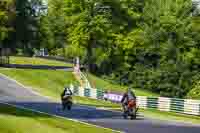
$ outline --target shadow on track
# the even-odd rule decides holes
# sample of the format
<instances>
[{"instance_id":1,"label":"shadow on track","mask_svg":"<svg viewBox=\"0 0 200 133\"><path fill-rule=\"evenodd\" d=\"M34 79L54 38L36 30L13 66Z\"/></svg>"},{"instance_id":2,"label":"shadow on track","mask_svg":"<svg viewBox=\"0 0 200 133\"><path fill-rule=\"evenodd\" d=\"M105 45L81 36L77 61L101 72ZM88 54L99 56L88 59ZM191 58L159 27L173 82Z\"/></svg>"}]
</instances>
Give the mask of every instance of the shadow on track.
<instances>
[{"instance_id":1,"label":"shadow on track","mask_svg":"<svg viewBox=\"0 0 200 133\"><path fill-rule=\"evenodd\" d=\"M61 104L60 103L46 102L18 102L12 101L6 103L22 107L39 111L44 112L50 114L61 116L74 119L100 119L109 118L113 119L118 118L122 118L122 114L119 112L115 112L104 110L97 109L93 107L91 107L80 105L73 105L72 110L68 111L69 110L64 110L64 112L61 108Z\"/></svg>"},{"instance_id":2,"label":"shadow on track","mask_svg":"<svg viewBox=\"0 0 200 133\"><path fill-rule=\"evenodd\" d=\"M35 118L48 117L48 118L51 117L51 116L38 113L30 111L26 111L28 110L24 111L23 109L16 109L15 107L9 106L5 104L0 103L0 113L1 115L10 116L25 117L31 117Z\"/></svg>"}]
</instances>

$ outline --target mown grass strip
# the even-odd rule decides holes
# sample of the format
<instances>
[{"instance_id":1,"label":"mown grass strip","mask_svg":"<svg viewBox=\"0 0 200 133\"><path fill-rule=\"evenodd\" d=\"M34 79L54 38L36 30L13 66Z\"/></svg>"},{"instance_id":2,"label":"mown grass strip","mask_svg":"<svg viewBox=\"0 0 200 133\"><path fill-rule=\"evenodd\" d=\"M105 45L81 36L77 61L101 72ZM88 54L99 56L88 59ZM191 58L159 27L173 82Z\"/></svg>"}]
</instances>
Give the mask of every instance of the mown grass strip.
<instances>
[{"instance_id":1,"label":"mown grass strip","mask_svg":"<svg viewBox=\"0 0 200 133\"><path fill-rule=\"evenodd\" d=\"M12 106L9 106L5 104L0 104L0 132L5 133L38 133L42 132L53 133L81 133L85 132L85 133L89 132L102 133L111 133L115 132L115 131L108 129L98 127L70 120L64 119L59 117L55 117L50 115L35 112L24 109L20 109Z\"/></svg>"},{"instance_id":2,"label":"mown grass strip","mask_svg":"<svg viewBox=\"0 0 200 133\"><path fill-rule=\"evenodd\" d=\"M33 57L21 57L11 56L10 59L10 63L13 64L18 64L25 65L23 64L34 65L42 65L57 66L65 66L70 67L74 66L72 64L59 61L50 60L41 58Z\"/></svg>"}]
</instances>

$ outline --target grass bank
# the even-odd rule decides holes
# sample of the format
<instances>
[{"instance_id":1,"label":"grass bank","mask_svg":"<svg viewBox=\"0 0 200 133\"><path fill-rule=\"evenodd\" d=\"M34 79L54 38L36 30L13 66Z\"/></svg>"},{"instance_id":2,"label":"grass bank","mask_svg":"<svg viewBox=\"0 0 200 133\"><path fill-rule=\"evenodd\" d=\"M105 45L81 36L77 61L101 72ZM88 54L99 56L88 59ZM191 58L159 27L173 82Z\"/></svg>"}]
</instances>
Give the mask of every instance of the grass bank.
<instances>
[{"instance_id":1,"label":"grass bank","mask_svg":"<svg viewBox=\"0 0 200 133\"><path fill-rule=\"evenodd\" d=\"M3 133L113 133L114 131L107 129L99 128L81 123L72 121L43 114L25 110L24 109L20 109L6 105L2 104L0 104L0 132Z\"/></svg>"},{"instance_id":2,"label":"grass bank","mask_svg":"<svg viewBox=\"0 0 200 133\"><path fill-rule=\"evenodd\" d=\"M33 57L32 58L28 57L21 57L11 56L10 59L10 63L13 64L18 64L25 65L23 64L34 65L42 65L57 66L63 66L72 67L72 64L59 61L50 60L41 58Z\"/></svg>"}]
</instances>

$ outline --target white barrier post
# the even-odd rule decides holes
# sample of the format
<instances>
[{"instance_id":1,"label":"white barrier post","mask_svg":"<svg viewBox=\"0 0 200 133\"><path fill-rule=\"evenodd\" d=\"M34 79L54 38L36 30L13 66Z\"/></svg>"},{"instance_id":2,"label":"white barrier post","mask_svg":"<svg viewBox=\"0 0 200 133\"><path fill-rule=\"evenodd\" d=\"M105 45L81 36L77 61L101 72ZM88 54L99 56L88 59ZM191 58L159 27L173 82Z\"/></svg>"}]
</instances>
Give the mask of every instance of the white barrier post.
<instances>
[{"instance_id":1,"label":"white barrier post","mask_svg":"<svg viewBox=\"0 0 200 133\"><path fill-rule=\"evenodd\" d=\"M200 101L198 100L196 100L186 99L184 103L184 113L189 114L195 115L199 115L199 107Z\"/></svg>"},{"instance_id":2,"label":"white barrier post","mask_svg":"<svg viewBox=\"0 0 200 133\"><path fill-rule=\"evenodd\" d=\"M170 105L171 101L170 98L163 97L159 97L158 102L158 107L160 111L170 111Z\"/></svg>"},{"instance_id":3,"label":"white barrier post","mask_svg":"<svg viewBox=\"0 0 200 133\"><path fill-rule=\"evenodd\" d=\"M90 90L91 94L91 98L96 99L97 99L97 89L91 88L90 87L91 92Z\"/></svg>"},{"instance_id":4,"label":"white barrier post","mask_svg":"<svg viewBox=\"0 0 200 133\"><path fill-rule=\"evenodd\" d=\"M137 105L141 108L147 108L147 97L143 96L137 96Z\"/></svg>"},{"instance_id":5,"label":"white barrier post","mask_svg":"<svg viewBox=\"0 0 200 133\"><path fill-rule=\"evenodd\" d=\"M79 87L79 92L78 96L84 97L84 88L83 87Z\"/></svg>"}]
</instances>

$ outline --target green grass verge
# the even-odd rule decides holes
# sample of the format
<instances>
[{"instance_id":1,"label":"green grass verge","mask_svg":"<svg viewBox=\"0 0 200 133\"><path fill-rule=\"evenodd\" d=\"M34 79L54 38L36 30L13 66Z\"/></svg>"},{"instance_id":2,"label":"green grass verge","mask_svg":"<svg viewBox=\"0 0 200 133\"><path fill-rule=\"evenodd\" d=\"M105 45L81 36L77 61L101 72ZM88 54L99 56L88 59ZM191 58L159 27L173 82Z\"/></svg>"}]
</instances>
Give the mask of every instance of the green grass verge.
<instances>
[{"instance_id":1,"label":"green grass verge","mask_svg":"<svg viewBox=\"0 0 200 133\"><path fill-rule=\"evenodd\" d=\"M76 80L73 75L72 72L63 71L45 70L41 70L23 69L0 69L0 73L2 73L18 81L26 86L30 86L31 87L42 94L49 96L55 97L59 97L62 91L63 91L63 87L66 85L68 85L71 83L77 83Z\"/></svg>"},{"instance_id":2,"label":"green grass verge","mask_svg":"<svg viewBox=\"0 0 200 133\"><path fill-rule=\"evenodd\" d=\"M72 66L72 64L70 64L62 62L50 60L39 58L34 58L36 57L31 58L27 57L19 57L11 56L10 60L11 64L24 64L41 65L59 66ZM127 86L121 86L114 84L110 83L110 82L95 76L91 74L88 74L87 77L90 82L95 84L96 88L102 88L100 89L115 91L120 92L124 92L125 88L127 88ZM153 93L149 91L138 89L134 89L136 95L145 96L160 96L157 94ZM63 75L62 77L60 73L59 76L61 78L57 79L59 80L62 82L63 82ZM43 73L46 75L47 75L46 72L42 72L41 72L40 76ZM40 88L44 87L42 88L46 87L46 85L44 86L39 86ZM31 69L31 72L28 74L34 74ZM26 72L22 72L23 74L28 73ZM39 74L36 71L35 75ZM39 79L42 83L41 78L39 78ZM51 77L47 78L50 79L53 77ZM33 81L33 80L28 81L27 79L28 82ZM50 73L49 76L52 76ZM34 83L30 85L34 85ZM16 74L19 75L19 74L20 73ZM55 78L52 79L54 79L56 80ZM57 73L56 71L55 73ZM24 83L23 81L22 83ZM62 85L64 84L60 84ZM59 85L58 87L60 87Z\"/></svg>"},{"instance_id":3,"label":"green grass verge","mask_svg":"<svg viewBox=\"0 0 200 133\"><path fill-rule=\"evenodd\" d=\"M154 119L164 120L168 120L178 122L184 122L196 124L200 124L200 117L198 116L189 115L183 114L178 114L174 112L166 112L153 109L140 109L139 112L141 112L146 116L144 117L156 118Z\"/></svg>"},{"instance_id":4,"label":"green grass verge","mask_svg":"<svg viewBox=\"0 0 200 133\"><path fill-rule=\"evenodd\" d=\"M72 121L43 114L25 110L24 109L20 109L2 104L0 104L0 132L3 133L113 133L114 131L107 129L99 128L81 123Z\"/></svg>"},{"instance_id":5,"label":"green grass verge","mask_svg":"<svg viewBox=\"0 0 200 133\"><path fill-rule=\"evenodd\" d=\"M115 84L111 83L108 81L100 78L92 74L86 74L90 83L93 85L93 83L96 88L100 88L106 90L114 91L119 92L124 92L126 90L127 86L122 86ZM136 95L141 96L151 96L155 97L159 96L158 94L148 91L140 89L134 89L134 93L135 91Z\"/></svg>"},{"instance_id":6,"label":"green grass verge","mask_svg":"<svg viewBox=\"0 0 200 133\"><path fill-rule=\"evenodd\" d=\"M72 64L59 61L57 61L45 59L35 57L29 58L31 57L19 57L11 56L10 59L10 63L13 64L22 64L37 65L42 65L57 66L63 66L72 67Z\"/></svg>"},{"instance_id":7,"label":"green grass verge","mask_svg":"<svg viewBox=\"0 0 200 133\"><path fill-rule=\"evenodd\" d=\"M18 81L26 86L32 87L34 90L44 95L52 97L55 100L60 100L60 94L62 93L64 85L69 85L70 83L77 84L78 84L72 72L61 71L47 70L43 70L19 69L0 69L0 73L1 73ZM92 99L83 97L74 97L75 102L81 104L94 106L113 107L120 106L116 104L114 104L110 103L112 102L107 102L99 100Z\"/></svg>"}]
</instances>

